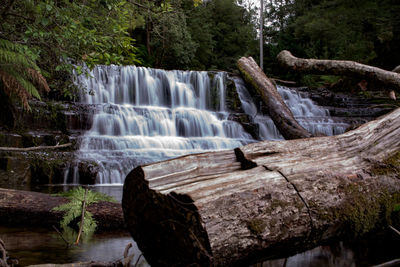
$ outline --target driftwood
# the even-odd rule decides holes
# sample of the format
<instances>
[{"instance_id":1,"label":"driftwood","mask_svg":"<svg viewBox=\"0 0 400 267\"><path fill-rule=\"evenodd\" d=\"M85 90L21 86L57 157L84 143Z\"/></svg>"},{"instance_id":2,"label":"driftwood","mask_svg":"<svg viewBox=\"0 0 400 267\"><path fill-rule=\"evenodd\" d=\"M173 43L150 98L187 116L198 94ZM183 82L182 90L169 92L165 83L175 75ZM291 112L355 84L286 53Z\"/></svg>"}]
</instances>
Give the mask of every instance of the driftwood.
<instances>
[{"instance_id":1,"label":"driftwood","mask_svg":"<svg viewBox=\"0 0 400 267\"><path fill-rule=\"evenodd\" d=\"M388 71L375 67L358 63L353 61L337 60L304 59L295 57L287 50L282 50L277 57L279 62L283 65L297 72L303 72L317 74L321 74L340 75L347 76L351 75L357 77L367 80L375 81L388 86L396 91L400 91L400 74L393 71Z\"/></svg>"},{"instance_id":2,"label":"driftwood","mask_svg":"<svg viewBox=\"0 0 400 267\"><path fill-rule=\"evenodd\" d=\"M122 205L128 229L151 266L243 266L257 259L281 257L322 243L334 238L364 234L379 226L386 226L400 191L400 108L385 116L339 136L322 137L285 141L264 141L232 150L192 155L139 167L130 172L125 180Z\"/></svg>"},{"instance_id":3,"label":"driftwood","mask_svg":"<svg viewBox=\"0 0 400 267\"><path fill-rule=\"evenodd\" d=\"M54 225L58 225L62 217L62 213L57 211L52 211L53 208L69 201L65 197L53 196L43 193L5 189L0 189L0 225L7 225L36 226L51 227ZM125 229L121 205L117 203L105 202L98 202L87 207L87 210L92 213L97 223L97 230L101 231L106 230L121 230Z\"/></svg>"},{"instance_id":4,"label":"driftwood","mask_svg":"<svg viewBox=\"0 0 400 267\"><path fill-rule=\"evenodd\" d=\"M292 113L279 94L274 83L269 79L257 64L252 57L247 58L243 57L238 60L238 67L246 82L252 86L261 96L263 101L267 107L271 118L282 135L286 139L290 139L307 138L313 135L303 128L295 119Z\"/></svg>"},{"instance_id":5,"label":"driftwood","mask_svg":"<svg viewBox=\"0 0 400 267\"><path fill-rule=\"evenodd\" d=\"M10 147L0 147L0 151L10 151L25 152L43 150L51 150L64 148L73 146L72 145L72 143L68 143L66 144L51 146L40 146L24 148Z\"/></svg>"}]
</instances>

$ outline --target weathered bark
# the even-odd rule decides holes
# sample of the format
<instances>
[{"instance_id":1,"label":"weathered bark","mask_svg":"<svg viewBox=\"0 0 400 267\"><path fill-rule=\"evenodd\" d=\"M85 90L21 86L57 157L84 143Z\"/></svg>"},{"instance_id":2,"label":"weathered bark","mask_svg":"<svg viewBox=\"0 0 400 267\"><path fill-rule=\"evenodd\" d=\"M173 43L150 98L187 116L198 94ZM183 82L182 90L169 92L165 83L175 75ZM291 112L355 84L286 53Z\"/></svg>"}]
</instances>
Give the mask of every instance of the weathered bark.
<instances>
[{"instance_id":1,"label":"weathered bark","mask_svg":"<svg viewBox=\"0 0 400 267\"><path fill-rule=\"evenodd\" d=\"M10 151L25 152L43 150L53 150L70 147L72 146L72 143L68 143L66 144L51 146L40 146L23 148L13 147L0 147L0 151Z\"/></svg>"},{"instance_id":2,"label":"weathered bark","mask_svg":"<svg viewBox=\"0 0 400 267\"><path fill-rule=\"evenodd\" d=\"M243 57L238 60L238 67L244 78L261 96L263 101L267 107L270 116L280 132L285 139L295 139L312 137L312 134L303 128L295 119L292 113L283 100L277 91L275 84L271 82L265 74L259 67L252 57L247 58Z\"/></svg>"},{"instance_id":3,"label":"weathered bark","mask_svg":"<svg viewBox=\"0 0 400 267\"><path fill-rule=\"evenodd\" d=\"M43 193L5 189L0 189L0 224L3 225L39 226L50 227L53 225L58 226L62 216L61 212L52 211L53 208L69 201L63 197L53 196ZM97 231L108 230L120 230L125 229L121 205L117 203L105 202L99 202L91 205L87 208L93 215L97 223Z\"/></svg>"},{"instance_id":4,"label":"weathered bark","mask_svg":"<svg viewBox=\"0 0 400 267\"><path fill-rule=\"evenodd\" d=\"M122 204L125 219L128 228L149 263L153 266L242 266L256 259L285 256L343 235L360 235L385 224L393 209L395 196L399 197L400 187L400 108L384 117L366 124L355 130L338 136L310 138L286 141L264 141L232 150L192 155L139 167L133 170L125 180Z\"/></svg>"},{"instance_id":5,"label":"weathered bark","mask_svg":"<svg viewBox=\"0 0 400 267\"><path fill-rule=\"evenodd\" d=\"M353 61L337 60L304 59L295 57L287 50L282 50L277 57L279 62L283 65L298 72L304 72L316 74L323 74L338 75L359 77L366 80L379 82L380 83L389 86L395 90L400 92L400 74L393 71L388 71L378 68L358 63Z\"/></svg>"}]
</instances>

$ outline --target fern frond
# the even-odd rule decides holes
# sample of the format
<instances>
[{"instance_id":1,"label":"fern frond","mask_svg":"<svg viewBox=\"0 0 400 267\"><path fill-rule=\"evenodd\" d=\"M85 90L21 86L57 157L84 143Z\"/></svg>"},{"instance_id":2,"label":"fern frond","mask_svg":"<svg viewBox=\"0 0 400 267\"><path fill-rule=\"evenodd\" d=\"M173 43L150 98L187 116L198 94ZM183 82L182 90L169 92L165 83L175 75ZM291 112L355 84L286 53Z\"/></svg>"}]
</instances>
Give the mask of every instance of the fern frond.
<instances>
[{"instance_id":1,"label":"fern frond","mask_svg":"<svg viewBox=\"0 0 400 267\"><path fill-rule=\"evenodd\" d=\"M39 93L35 86L29 81L25 79L20 76L15 76L15 78L21 85L24 88L30 98L32 96L40 100L41 100L40 94Z\"/></svg>"},{"instance_id":2,"label":"fern frond","mask_svg":"<svg viewBox=\"0 0 400 267\"><path fill-rule=\"evenodd\" d=\"M36 70L31 68L28 68L28 72L30 75L31 81L38 87L43 89L44 91L49 92L50 90L50 89L46 80L39 71Z\"/></svg>"},{"instance_id":3,"label":"fern frond","mask_svg":"<svg viewBox=\"0 0 400 267\"><path fill-rule=\"evenodd\" d=\"M60 211L65 212L62 220L60 223L62 228L66 229L70 223L77 219L81 217L82 211L82 204L85 200L87 208L91 204L101 201L109 201L116 202L115 199L107 195L89 190L86 193L86 188L78 187L71 190L57 194L55 195L66 197L69 201L69 202L53 208L54 211ZM86 210L84 214L83 231L86 235L94 232L97 226L96 222L91 213ZM78 224L79 228L81 223L79 220Z\"/></svg>"},{"instance_id":4,"label":"fern frond","mask_svg":"<svg viewBox=\"0 0 400 267\"><path fill-rule=\"evenodd\" d=\"M38 71L40 70L36 64L24 54L11 51L8 51L4 49L0 49L0 63L1 61L0 68L2 64L3 65L11 65L20 68L32 68Z\"/></svg>"},{"instance_id":5,"label":"fern frond","mask_svg":"<svg viewBox=\"0 0 400 267\"><path fill-rule=\"evenodd\" d=\"M5 72L0 69L0 79L2 79L4 92L10 97L14 94L16 94L22 102L24 109L28 110L30 109L29 105L28 100L31 96L23 86L24 85L20 84L15 76L9 74L9 73Z\"/></svg>"},{"instance_id":6,"label":"fern frond","mask_svg":"<svg viewBox=\"0 0 400 267\"><path fill-rule=\"evenodd\" d=\"M64 228L68 227L69 224L77 218L79 218L81 214L81 211L78 209L72 209L65 213L62 220L60 223L62 228Z\"/></svg>"},{"instance_id":7,"label":"fern frond","mask_svg":"<svg viewBox=\"0 0 400 267\"><path fill-rule=\"evenodd\" d=\"M85 220L84 218L83 228L83 232L87 234L88 233L94 232L97 226L97 225L94 219L92 214L90 212L86 211L84 216ZM79 226L80 228L80 224L79 222Z\"/></svg>"},{"instance_id":8,"label":"fern frond","mask_svg":"<svg viewBox=\"0 0 400 267\"><path fill-rule=\"evenodd\" d=\"M12 51L17 52L21 52L21 46L10 41L4 39L0 39L0 48L2 48Z\"/></svg>"},{"instance_id":9,"label":"fern frond","mask_svg":"<svg viewBox=\"0 0 400 267\"><path fill-rule=\"evenodd\" d=\"M16 44L4 39L0 39L0 79L3 83L2 89L9 96L15 95L20 99L25 110L30 110L28 99L34 97L40 100L40 95L37 88L41 89L47 92L50 90L46 80L40 72L40 68L36 64L32 56L26 53L27 47L22 45Z\"/></svg>"}]
</instances>

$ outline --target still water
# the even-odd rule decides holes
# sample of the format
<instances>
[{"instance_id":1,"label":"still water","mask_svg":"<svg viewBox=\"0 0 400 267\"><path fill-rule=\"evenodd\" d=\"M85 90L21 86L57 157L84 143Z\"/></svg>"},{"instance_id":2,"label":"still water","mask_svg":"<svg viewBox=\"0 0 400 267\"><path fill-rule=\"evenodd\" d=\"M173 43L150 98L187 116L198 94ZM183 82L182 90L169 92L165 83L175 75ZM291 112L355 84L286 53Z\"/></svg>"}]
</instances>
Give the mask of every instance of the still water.
<instances>
[{"instance_id":1,"label":"still water","mask_svg":"<svg viewBox=\"0 0 400 267\"><path fill-rule=\"evenodd\" d=\"M150 266L143 257L135 242L127 232L108 232L95 235L78 246L67 247L65 243L53 229L33 228L13 228L0 226L0 237L5 242L7 250L12 257L18 259L21 266L48 263L66 263L88 261L95 261L112 262L122 259L125 247L130 243L134 244L129 253L134 253L133 265L138 262L137 266L148 267ZM382 263L400 257L400 237L389 230L387 232L376 234L364 239L344 242L338 241L303 252L297 254L287 258L259 262L251 267L287 267L346 266L350 267L369 266ZM111 195L120 203L122 196L122 185L114 185L112 186L90 186L89 189ZM38 191L46 193L56 193L70 189L74 186L69 185L53 186L32 187L31 191Z\"/></svg>"},{"instance_id":2,"label":"still water","mask_svg":"<svg viewBox=\"0 0 400 267\"><path fill-rule=\"evenodd\" d=\"M130 236L128 232L111 232L96 234L89 240L84 241L78 246L73 245L68 248L66 244L54 230L39 228L13 228L0 226L0 237L4 242L9 255L14 258L18 259L20 266L26 266L35 264L52 263L66 263L92 261L112 262L122 259L125 247L131 242L133 246L130 250L130 254L134 253L135 256L132 262L135 264L139 258L138 266L144 267L149 266L143 257L140 257L141 253Z\"/></svg>"},{"instance_id":3,"label":"still water","mask_svg":"<svg viewBox=\"0 0 400 267\"><path fill-rule=\"evenodd\" d=\"M10 228L0 227L0 237L5 243L10 256L18 259L21 266L25 266L34 264L53 263L66 263L90 261L96 261L111 262L119 260L123 258L124 250L127 244L132 243L134 247L129 251L135 255L131 265L146 267L150 266L142 256L139 250L128 233L124 232L116 232L97 234L90 239L77 246L67 248L65 244L55 231L39 228ZM354 267L361 266L370 266L391 260L400 256L400 238L389 232L383 234L376 235L371 239L360 240L351 242L335 242L306 251L287 258L272 260L261 262L250 267L308 267L327 266L331 267L342 266Z\"/></svg>"}]
</instances>

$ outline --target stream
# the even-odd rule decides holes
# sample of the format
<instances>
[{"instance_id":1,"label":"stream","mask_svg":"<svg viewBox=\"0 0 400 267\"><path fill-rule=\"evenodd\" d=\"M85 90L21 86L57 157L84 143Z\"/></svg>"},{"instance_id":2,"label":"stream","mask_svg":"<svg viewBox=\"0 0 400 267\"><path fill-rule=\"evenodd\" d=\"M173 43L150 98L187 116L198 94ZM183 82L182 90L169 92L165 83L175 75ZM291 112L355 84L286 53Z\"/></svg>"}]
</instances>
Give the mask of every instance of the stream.
<instances>
[{"instance_id":1,"label":"stream","mask_svg":"<svg viewBox=\"0 0 400 267\"><path fill-rule=\"evenodd\" d=\"M206 72L184 71L168 71L130 66L123 67L113 66L97 66L91 71L89 76L81 75L75 77L77 83L86 89L81 92L80 103L95 108L93 123L88 131L78 137L80 146L76 154L76 162L70 162L64 173L64 185L55 185L35 186L30 190L48 193L55 193L69 189L80 184L79 165L80 161L93 161L98 168L96 184L88 188L113 196L120 203L122 196L122 187L126 174L136 166L192 153L230 149L260 140L278 140L282 138L272 121L261 109L240 78L231 77L236 89L236 98L241 106L240 110L232 110L232 97L227 89L228 74L221 72L210 74ZM64 263L82 261L114 261L122 258L123 252L128 243L134 242L127 232L117 232L96 234L89 240L84 241L81 245L68 248L55 231L37 228L18 228L0 227L0 238L4 240L9 254L19 260L21 266L43 263ZM383 262L399 256L398 247L400 238L387 232L382 242L376 239L370 241L362 240L350 243L338 241L303 252L287 258L258 263L253 266L366 266ZM319 132L329 135L342 134L349 125L331 118L328 110L313 103L311 99L292 89L280 86L278 90L302 126L314 133ZM252 135L245 130L241 124L231 118L239 112L248 117L251 124L256 125L257 132ZM141 253L135 244L132 251L135 255L133 263L137 261ZM142 256L137 266L149 266Z\"/></svg>"},{"instance_id":2,"label":"stream","mask_svg":"<svg viewBox=\"0 0 400 267\"><path fill-rule=\"evenodd\" d=\"M55 231L39 228L13 228L0 226L0 237L5 242L7 250L11 257L18 259L20 266L48 263L57 263L61 264L66 263L88 261L99 261L108 262L122 259L125 247L130 243L134 244L129 253L134 253L134 257L132 267L137 262L137 266L145 267L149 266L144 258L139 256L142 254L127 232L109 232L100 234L96 234L89 240L83 242L78 246L74 246L67 248L64 242ZM372 239L366 239L349 242L338 241L303 252L297 254L287 258L270 260L251 265L251 267L279 267L283 266L292 267L316 266L326 267L347 266L351 267L364 266L369 266L388 261L400 256L399 247L400 237L391 232L376 234Z\"/></svg>"},{"instance_id":3,"label":"stream","mask_svg":"<svg viewBox=\"0 0 400 267\"><path fill-rule=\"evenodd\" d=\"M150 266L143 257L138 260L141 253L129 233L123 231L119 232L108 232L96 234L78 246L67 248L65 243L56 232L48 229L38 228L14 227L0 227L0 237L5 242L7 250L11 256L18 259L21 266L48 263L67 263L83 261L100 261L109 262L121 259L126 245L132 242L133 248L129 251L134 254L133 265L138 261L138 266L145 267ZM326 267L347 266L351 267L368 266L384 262L400 257L400 237L388 229L387 232L373 233L370 237L351 241L333 241L328 244L311 249L286 258L263 261L250 266L253 267L291 267L316 266ZM92 190L110 195L120 202L122 198L122 185L102 185L88 187ZM70 189L75 185L49 185L34 188L34 190L52 194Z\"/></svg>"}]
</instances>

